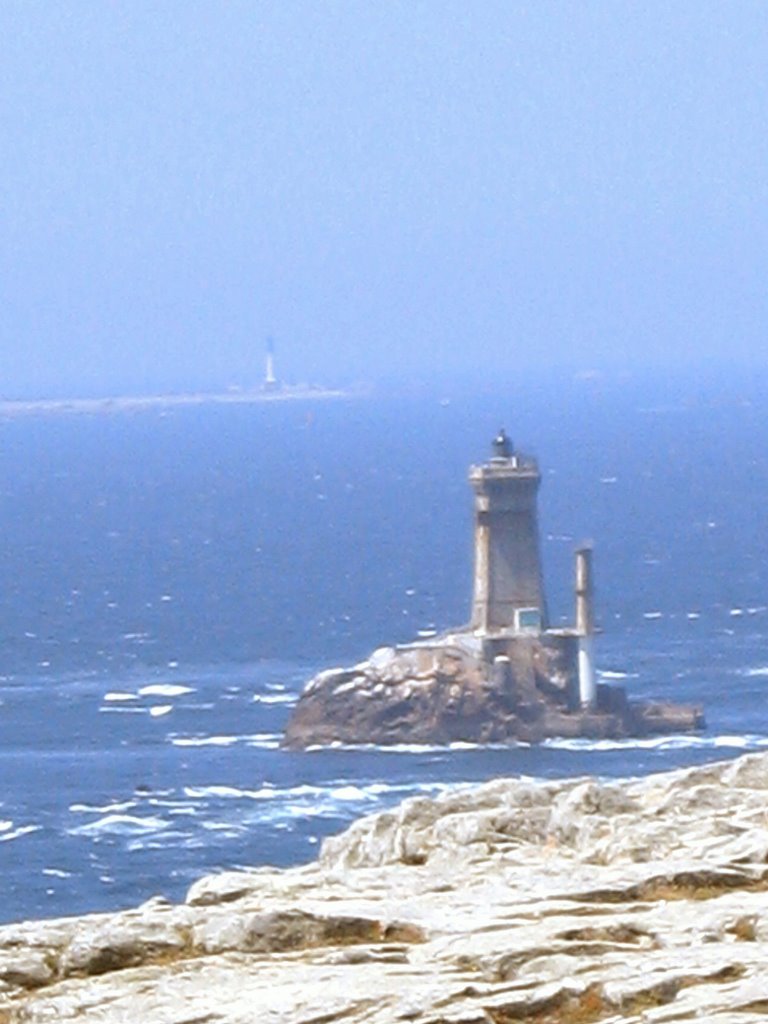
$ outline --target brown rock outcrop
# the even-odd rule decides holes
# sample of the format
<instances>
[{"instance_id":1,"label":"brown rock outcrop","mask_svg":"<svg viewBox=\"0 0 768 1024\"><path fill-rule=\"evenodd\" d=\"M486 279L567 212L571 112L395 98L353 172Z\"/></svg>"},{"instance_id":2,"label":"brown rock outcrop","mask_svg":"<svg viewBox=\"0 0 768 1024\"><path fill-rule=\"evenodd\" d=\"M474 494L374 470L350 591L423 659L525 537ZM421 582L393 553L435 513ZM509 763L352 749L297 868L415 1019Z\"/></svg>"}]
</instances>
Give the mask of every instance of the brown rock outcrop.
<instances>
[{"instance_id":1,"label":"brown rock outcrop","mask_svg":"<svg viewBox=\"0 0 768 1024\"><path fill-rule=\"evenodd\" d=\"M700 709L682 705L630 702L621 687L598 686L596 707L586 710L578 706L574 638L568 634L508 637L485 643L469 633L456 633L431 642L378 649L367 661L350 668L323 671L308 682L286 728L284 744L294 749L337 744L420 744L537 742L553 736L603 738L690 731L704 725Z\"/></svg>"}]
</instances>

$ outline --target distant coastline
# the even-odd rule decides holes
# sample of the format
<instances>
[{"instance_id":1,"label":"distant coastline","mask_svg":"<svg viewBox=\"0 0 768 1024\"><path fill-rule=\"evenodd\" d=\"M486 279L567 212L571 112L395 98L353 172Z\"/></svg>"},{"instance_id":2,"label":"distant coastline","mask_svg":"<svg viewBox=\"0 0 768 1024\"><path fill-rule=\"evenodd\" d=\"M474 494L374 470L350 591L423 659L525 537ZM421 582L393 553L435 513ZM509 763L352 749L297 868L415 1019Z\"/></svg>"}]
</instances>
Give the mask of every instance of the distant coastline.
<instances>
[{"instance_id":1,"label":"distant coastline","mask_svg":"<svg viewBox=\"0 0 768 1024\"><path fill-rule=\"evenodd\" d=\"M144 411L154 409L166 409L213 404L222 405L264 403L304 400L322 400L352 397L363 393L361 389L336 389L298 385L294 386L284 386L274 390L257 389L251 390L234 390L222 392L198 392L141 396L116 396L101 398L48 399L24 400L0 400L0 417L11 418L30 415L59 414L103 414Z\"/></svg>"}]
</instances>

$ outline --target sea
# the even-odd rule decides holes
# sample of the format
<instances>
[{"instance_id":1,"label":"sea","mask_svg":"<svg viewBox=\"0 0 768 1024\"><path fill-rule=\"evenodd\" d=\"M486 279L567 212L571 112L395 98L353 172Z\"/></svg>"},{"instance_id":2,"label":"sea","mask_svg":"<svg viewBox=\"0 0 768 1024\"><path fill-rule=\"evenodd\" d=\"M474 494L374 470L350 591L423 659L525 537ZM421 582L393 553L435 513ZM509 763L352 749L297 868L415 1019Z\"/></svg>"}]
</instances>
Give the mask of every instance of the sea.
<instances>
[{"instance_id":1,"label":"sea","mask_svg":"<svg viewBox=\"0 0 768 1024\"><path fill-rule=\"evenodd\" d=\"M748 374L638 378L618 373L531 378L523 374L482 386L417 385L324 398L81 414L55 413L0 418L0 469L3 543L0 549L0 920L58 916L136 905L158 893L176 901L205 873L246 866L299 864L315 859L323 838L406 798L500 777L637 776L768 748L768 385ZM466 622L470 605L472 505L467 468L490 454L490 441L502 424L521 450L539 457L543 477L539 503L542 550L552 620L566 624L573 616L573 550L584 539L594 542L599 626L597 661L602 680L627 687L630 696L703 704L708 724L702 734L620 741L552 740L537 746L344 748L290 752L280 748L281 732L306 680L323 668L354 664L379 647Z\"/></svg>"}]
</instances>

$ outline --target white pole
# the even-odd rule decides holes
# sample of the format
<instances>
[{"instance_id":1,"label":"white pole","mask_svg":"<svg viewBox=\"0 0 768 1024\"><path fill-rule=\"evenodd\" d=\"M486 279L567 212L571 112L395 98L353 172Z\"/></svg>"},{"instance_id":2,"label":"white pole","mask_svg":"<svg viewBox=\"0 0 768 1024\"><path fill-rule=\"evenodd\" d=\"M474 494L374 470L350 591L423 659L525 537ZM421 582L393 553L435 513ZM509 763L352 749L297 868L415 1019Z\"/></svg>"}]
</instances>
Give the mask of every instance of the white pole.
<instances>
[{"instance_id":1,"label":"white pole","mask_svg":"<svg viewBox=\"0 0 768 1024\"><path fill-rule=\"evenodd\" d=\"M585 708L595 707L597 695L593 648L593 593L592 570L592 550L588 547L582 547L576 551L576 628L578 636L578 675L580 704Z\"/></svg>"},{"instance_id":2,"label":"white pole","mask_svg":"<svg viewBox=\"0 0 768 1024\"><path fill-rule=\"evenodd\" d=\"M596 700L596 676L594 667L593 640L593 635L583 635L578 638L578 671L580 704L585 708L591 708L595 706Z\"/></svg>"}]
</instances>

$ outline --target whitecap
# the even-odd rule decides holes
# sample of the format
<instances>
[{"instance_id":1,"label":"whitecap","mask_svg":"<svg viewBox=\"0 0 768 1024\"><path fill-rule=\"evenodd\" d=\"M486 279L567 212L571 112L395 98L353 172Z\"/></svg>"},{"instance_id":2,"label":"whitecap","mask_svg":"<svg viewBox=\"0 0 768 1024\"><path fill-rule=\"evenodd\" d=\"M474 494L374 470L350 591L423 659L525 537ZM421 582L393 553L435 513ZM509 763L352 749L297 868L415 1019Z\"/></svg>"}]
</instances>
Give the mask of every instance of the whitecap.
<instances>
[{"instance_id":1,"label":"whitecap","mask_svg":"<svg viewBox=\"0 0 768 1024\"><path fill-rule=\"evenodd\" d=\"M198 787L184 787L185 796L195 799L215 798L220 799L235 799L270 800L280 797L288 796L297 797L314 797L320 796L325 792L322 788L305 784L283 790L277 789L270 783L265 783L261 788L254 790L222 785L214 785Z\"/></svg>"},{"instance_id":2,"label":"whitecap","mask_svg":"<svg viewBox=\"0 0 768 1024\"><path fill-rule=\"evenodd\" d=\"M729 613L731 617L741 617L744 613L744 609L736 607L730 609Z\"/></svg>"},{"instance_id":3,"label":"whitecap","mask_svg":"<svg viewBox=\"0 0 768 1024\"><path fill-rule=\"evenodd\" d=\"M253 702L268 704L295 704L298 698L295 694L283 693L281 694L255 694L252 698Z\"/></svg>"},{"instance_id":4,"label":"whitecap","mask_svg":"<svg viewBox=\"0 0 768 1024\"><path fill-rule=\"evenodd\" d=\"M663 613L659 611L651 611L643 613L643 617L648 620L653 620L660 619Z\"/></svg>"},{"instance_id":5,"label":"whitecap","mask_svg":"<svg viewBox=\"0 0 768 1024\"><path fill-rule=\"evenodd\" d=\"M47 876L61 878L68 878L72 877L72 873L59 868L42 868L42 874Z\"/></svg>"},{"instance_id":6,"label":"whitecap","mask_svg":"<svg viewBox=\"0 0 768 1024\"><path fill-rule=\"evenodd\" d=\"M150 716L155 717L159 717L169 714L173 709L173 705L161 705L159 706L154 706L149 709Z\"/></svg>"},{"instance_id":7,"label":"whitecap","mask_svg":"<svg viewBox=\"0 0 768 1024\"><path fill-rule=\"evenodd\" d=\"M261 739L249 738L246 742L247 746L265 750L276 750L280 748L281 742L279 737Z\"/></svg>"},{"instance_id":8,"label":"whitecap","mask_svg":"<svg viewBox=\"0 0 768 1024\"><path fill-rule=\"evenodd\" d=\"M151 684L143 687L138 690L139 696L156 696L173 697L195 692L193 688L178 684Z\"/></svg>"},{"instance_id":9,"label":"whitecap","mask_svg":"<svg viewBox=\"0 0 768 1024\"><path fill-rule=\"evenodd\" d=\"M747 677L768 677L768 666L757 666L744 670L741 674Z\"/></svg>"},{"instance_id":10,"label":"whitecap","mask_svg":"<svg viewBox=\"0 0 768 1024\"><path fill-rule=\"evenodd\" d=\"M169 823L159 817L151 817L143 818L135 816L120 814L109 814L97 820L70 830L70 834L89 835L109 834L120 835L134 835L154 832L163 830L169 827Z\"/></svg>"},{"instance_id":11,"label":"whitecap","mask_svg":"<svg viewBox=\"0 0 768 1024\"><path fill-rule=\"evenodd\" d=\"M368 794L357 786L349 784L344 786L338 787L330 791L329 796L333 799L343 801L359 801L371 798Z\"/></svg>"},{"instance_id":12,"label":"whitecap","mask_svg":"<svg viewBox=\"0 0 768 1024\"><path fill-rule=\"evenodd\" d=\"M232 745L242 740L244 737L234 736L215 736L193 737L181 737L175 736L171 738L171 742L174 746L185 747L219 746L224 747Z\"/></svg>"},{"instance_id":13,"label":"whitecap","mask_svg":"<svg viewBox=\"0 0 768 1024\"><path fill-rule=\"evenodd\" d=\"M110 691L103 696L103 700L109 702L133 701L137 699L137 695L133 693L118 691Z\"/></svg>"},{"instance_id":14,"label":"whitecap","mask_svg":"<svg viewBox=\"0 0 768 1024\"><path fill-rule=\"evenodd\" d=\"M123 812L137 805L135 800L131 800L120 802L113 802L103 805L93 805L85 803L74 803L69 806L69 811L73 813L95 813L102 814Z\"/></svg>"},{"instance_id":15,"label":"whitecap","mask_svg":"<svg viewBox=\"0 0 768 1024\"><path fill-rule=\"evenodd\" d=\"M210 785L212 786L192 787L184 787L184 794L188 797L196 799L212 797L221 798L238 798L246 795L247 791L239 788L221 785Z\"/></svg>"},{"instance_id":16,"label":"whitecap","mask_svg":"<svg viewBox=\"0 0 768 1024\"><path fill-rule=\"evenodd\" d=\"M768 744L768 738L754 735L722 735L709 737L687 734L675 734L671 735L644 738L608 739L591 740L583 738L561 739L550 739L543 741L542 746L552 749L579 751L594 751L601 752L636 749L655 750L679 750L691 748L722 748L745 749L754 748Z\"/></svg>"},{"instance_id":17,"label":"whitecap","mask_svg":"<svg viewBox=\"0 0 768 1024\"><path fill-rule=\"evenodd\" d=\"M598 670L598 676L604 679L609 679L618 680L632 678L638 678L638 674L615 670Z\"/></svg>"},{"instance_id":18,"label":"whitecap","mask_svg":"<svg viewBox=\"0 0 768 1024\"><path fill-rule=\"evenodd\" d=\"M22 836L39 831L42 826L34 825L28 825L26 826L21 826L14 830L5 832L0 835L0 842L12 841Z\"/></svg>"}]
</instances>

